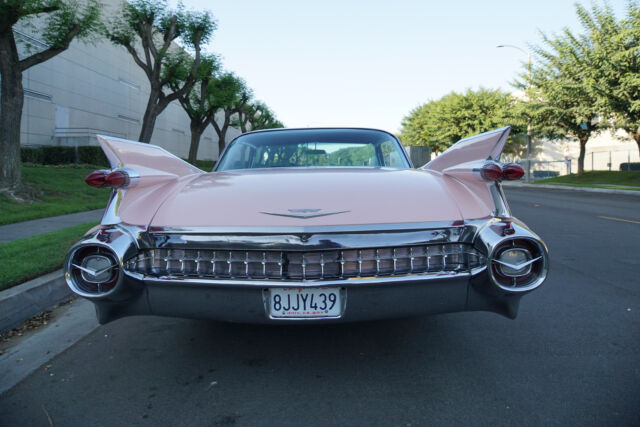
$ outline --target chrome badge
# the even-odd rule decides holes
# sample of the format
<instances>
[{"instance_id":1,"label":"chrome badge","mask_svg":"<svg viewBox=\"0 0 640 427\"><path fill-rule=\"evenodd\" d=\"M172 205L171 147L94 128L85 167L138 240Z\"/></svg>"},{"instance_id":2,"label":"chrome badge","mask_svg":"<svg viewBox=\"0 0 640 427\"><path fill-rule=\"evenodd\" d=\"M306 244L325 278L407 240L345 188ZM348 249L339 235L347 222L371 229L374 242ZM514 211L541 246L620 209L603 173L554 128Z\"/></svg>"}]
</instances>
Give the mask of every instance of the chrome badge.
<instances>
[{"instance_id":1,"label":"chrome badge","mask_svg":"<svg viewBox=\"0 0 640 427\"><path fill-rule=\"evenodd\" d=\"M288 209L288 213L266 212L260 212L260 213L268 215L288 217L306 219L325 216L339 214L349 212L348 210L342 211L326 212L322 212L321 213L322 209Z\"/></svg>"}]
</instances>

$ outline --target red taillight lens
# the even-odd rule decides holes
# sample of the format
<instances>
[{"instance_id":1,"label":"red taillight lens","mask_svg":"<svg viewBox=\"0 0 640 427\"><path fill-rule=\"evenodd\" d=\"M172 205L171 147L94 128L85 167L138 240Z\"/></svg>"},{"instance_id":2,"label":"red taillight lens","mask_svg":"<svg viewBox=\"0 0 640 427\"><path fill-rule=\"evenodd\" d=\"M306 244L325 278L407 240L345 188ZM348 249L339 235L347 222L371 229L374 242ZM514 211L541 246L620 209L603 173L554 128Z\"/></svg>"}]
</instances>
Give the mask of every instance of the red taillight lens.
<instances>
[{"instance_id":1,"label":"red taillight lens","mask_svg":"<svg viewBox=\"0 0 640 427\"><path fill-rule=\"evenodd\" d=\"M91 173L85 177L85 182L89 185L93 187L100 188L104 187L106 184L107 171L102 170L98 170Z\"/></svg>"},{"instance_id":2,"label":"red taillight lens","mask_svg":"<svg viewBox=\"0 0 640 427\"><path fill-rule=\"evenodd\" d=\"M497 164L493 163L487 163L482 167L481 171L481 175L483 179L490 181L495 181L500 180L503 176L503 171L501 167Z\"/></svg>"},{"instance_id":3,"label":"red taillight lens","mask_svg":"<svg viewBox=\"0 0 640 427\"><path fill-rule=\"evenodd\" d=\"M113 188L119 188L127 186L129 182L129 175L125 171L121 170L117 170L108 174L105 178L106 185Z\"/></svg>"},{"instance_id":4,"label":"red taillight lens","mask_svg":"<svg viewBox=\"0 0 640 427\"><path fill-rule=\"evenodd\" d=\"M508 163L502 166L503 178L507 180L517 180L523 177L524 173L524 169L518 164L514 163Z\"/></svg>"},{"instance_id":5,"label":"red taillight lens","mask_svg":"<svg viewBox=\"0 0 640 427\"><path fill-rule=\"evenodd\" d=\"M116 188L120 188L128 186L130 182L130 176L125 170L116 170L111 172L103 170L99 170L91 173L85 178L85 182L92 187L101 188L105 187Z\"/></svg>"}]
</instances>

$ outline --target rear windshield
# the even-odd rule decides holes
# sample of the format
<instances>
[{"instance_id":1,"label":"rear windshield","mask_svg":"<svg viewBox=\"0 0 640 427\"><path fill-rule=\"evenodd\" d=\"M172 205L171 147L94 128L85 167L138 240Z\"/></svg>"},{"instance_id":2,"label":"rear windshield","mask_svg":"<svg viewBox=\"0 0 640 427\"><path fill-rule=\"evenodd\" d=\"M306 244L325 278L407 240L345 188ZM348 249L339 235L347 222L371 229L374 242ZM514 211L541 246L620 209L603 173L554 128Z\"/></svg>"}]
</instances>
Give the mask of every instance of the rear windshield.
<instances>
[{"instance_id":1,"label":"rear windshield","mask_svg":"<svg viewBox=\"0 0 640 427\"><path fill-rule=\"evenodd\" d=\"M300 130L287 130L252 133L240 136L231 143L217 166L216 171L244 169L294 167L300 168L337 167L381 167L407 169L409 165L397 139L388 133L374 130L344 129L304 129Z\"/></svg>"}]
</instances>

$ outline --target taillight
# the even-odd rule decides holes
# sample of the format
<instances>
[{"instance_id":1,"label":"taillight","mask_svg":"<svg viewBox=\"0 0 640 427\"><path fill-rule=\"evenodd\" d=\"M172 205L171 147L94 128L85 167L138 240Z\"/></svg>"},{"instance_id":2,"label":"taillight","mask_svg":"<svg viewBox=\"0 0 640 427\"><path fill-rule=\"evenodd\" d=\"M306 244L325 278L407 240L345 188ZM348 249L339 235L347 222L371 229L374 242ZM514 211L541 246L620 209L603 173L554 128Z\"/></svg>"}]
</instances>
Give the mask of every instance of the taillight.
<instances>
[{"instance_id":1,"label":"taillight","mask_svg":"<svg viewBox=\"0 0 640 427\"><path fill-rule=\"evenodd\" d=\"M101 246L86 246L76 251L72 256L69 262L69 272L74 285L81 291L90 294L102 294L111 291L115 286L119 278L120 267L116 256L111 250Z\"/></svg>"},{"instance_id":2,"label":"taillight","mask_svg":"<svg viewBox=\"0 0 640 427\"><path fill-rule=\"evenodd\" d=\"M547 273L548 266L545 252L540 244L530 239L515 239L508 240L500 244L494 249L490 263L491 275L494 281L501 289L512 292L520 292L530 290L540 285L545 278Z\"/></svg>"},{"instance_id":3,"label":"taillight","mask_svg":"<svg viewBox=\"0 0 640 427\"><path fill-rule=\"evenodd\" d=\"M89 185L93 187L100 188L104 187L106 183L105 181L107 174L108 176L108 171L102 170L98 170L91 173L85 177L85 182Z\"/></svg>"},{"instance_id":4,"label":"taillight","mask_svg":"<svg viewBox=\"0 0 640 427\"><path fill-rule=\"evenodd\" d=\"M523 177L524 173L525 173L523 168L519 164L515 163L507 163L502 166L503 179L510 180L517 180Z\"/></svg>"},{"instance_id":5,"label":"taillight","mask_svg":"<svg viewBox=\"0 0 640 427\"><path fill-rule=\"evenodd\" d=\"M494 163L486 163L481 169L481 175L483 179L490 181L495 181L500 180L503 176L503 169L498 164Z\"/></svg>"},{"instance_id":6,"label":"taillight","mask_svg":"<svg viewBox=\"0 0 640 427\"><path fill-rule=\"evenodd\" d=\"M121 188L129 186L131 178L128 172L122 169L118 169L113 171L98 170L91 173L85 178L85 182L89 185L98 188L106 187L113 188Z\"/></svg>"},{"instance_id":7,"label":"taillight","mask_svg":"<svg viewBox=\"0 0 640 427\"><path fill-rule=\"evenodd\" d=\"M106 185L113 188L117 188L126 187L130 181L129 176L127 172L123 170L115 170L107 175L105 179Z\"/></svg>"}]
</instances>

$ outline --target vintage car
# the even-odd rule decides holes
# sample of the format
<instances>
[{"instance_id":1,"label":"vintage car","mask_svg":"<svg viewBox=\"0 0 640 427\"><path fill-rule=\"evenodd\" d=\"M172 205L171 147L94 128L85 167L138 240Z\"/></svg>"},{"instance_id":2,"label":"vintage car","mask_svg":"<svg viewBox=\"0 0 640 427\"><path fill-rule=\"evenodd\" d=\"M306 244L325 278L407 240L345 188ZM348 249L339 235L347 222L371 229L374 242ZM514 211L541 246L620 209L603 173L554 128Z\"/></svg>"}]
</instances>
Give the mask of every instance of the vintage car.
<instances>
[{"instance_id":1,"label":"vintage car","mask_svg":"<svg viewBox=\"0 0 640 427\"><path fill-rule=\"evenodd\" d=\"M88 185L113 189L101 223L70 249L65 264L65 278L73 292L94 302L100 323L131 315L158 315L253 323L313 323L357 321L484 309L515 319L521 297L541 285L548 272L548 251L542 240L511 214L501 187L501 180L522 178L523 169L516 164L499 162L509 131L508 127L464 139L422 167L414 169L400 141L390 133L375 129L323 128L318 129L280 129L245 133L230 143L212 172L206 173L156 146L103 136L98 139L113 169L95 171L85 178Z\"/></svg>"}]
</instances>

